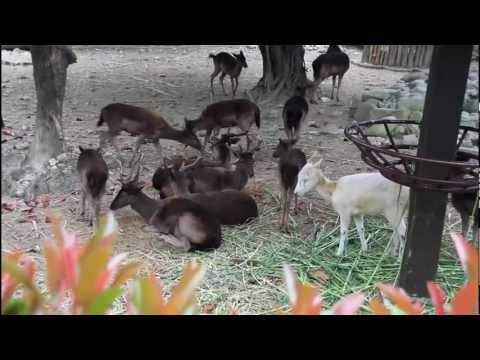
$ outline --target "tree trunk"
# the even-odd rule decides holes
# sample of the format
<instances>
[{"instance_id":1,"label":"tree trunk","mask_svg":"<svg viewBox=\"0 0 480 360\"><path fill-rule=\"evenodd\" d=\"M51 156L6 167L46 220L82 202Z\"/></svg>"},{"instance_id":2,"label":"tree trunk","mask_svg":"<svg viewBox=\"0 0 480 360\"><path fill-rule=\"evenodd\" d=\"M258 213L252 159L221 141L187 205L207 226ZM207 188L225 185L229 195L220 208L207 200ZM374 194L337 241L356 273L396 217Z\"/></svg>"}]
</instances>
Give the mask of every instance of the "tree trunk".
<instances>
[{"instance_id":1,"label":"tree trunk","mask_svg":"<svg viewBox=\"0 0 480 360\"><path fill-rule=\"evenodd\" d=\"M29 160L30 164L36 169L40 169L49 159L57 156L64 151L64 140L62 118L63 101L64 97L67 73L67 69L69 65L76 62L76 56L69 47L53 45L39 46L33 45L31 48L34 78L37 97L36 128L35 139L31 146Z\"/></svg>"},{"instance_id":2,"label":"tree trunk","mask_svg":"<svg viewBox=\"0 0 480 360\"><path fill-rule=\"evenodd\" d=\"M263 76L253 90L256 94L257 99L265 95L269 96L269 100L272 100L279 95L284 93L291 94L296 86L305 86L307 83L307 79L304 58L304 49L303 45L259 45L260 50L263 60Z\"/></svg>"}]
</instances>

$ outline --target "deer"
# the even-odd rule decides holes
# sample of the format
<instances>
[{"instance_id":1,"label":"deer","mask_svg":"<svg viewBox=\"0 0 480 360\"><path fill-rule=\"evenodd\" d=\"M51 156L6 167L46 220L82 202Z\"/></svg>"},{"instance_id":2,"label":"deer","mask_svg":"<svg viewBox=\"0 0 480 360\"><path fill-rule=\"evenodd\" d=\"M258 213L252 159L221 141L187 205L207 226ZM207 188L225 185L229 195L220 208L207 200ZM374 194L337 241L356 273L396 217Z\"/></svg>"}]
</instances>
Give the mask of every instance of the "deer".
<instances>
[{"instance_id":1,"label":"deer","mask_svg":"<svg viewBox=\"0 0 480 360\"><path fill-rule=\"evenodd\" d=\"M232 98L234 98L239 85L238 80L239 77L243 68L248 68L245 56L241 50L238 54L234 53L230 54L226 52L221 52L217 54L209 54L209 58L213 59L214 70L210 77L211 87L211 93L213 97L214 95L213 81L221 71L220 80L224 95L227 95L224 85L223 81L225 76L228 75L230 76L232 89ZM234 87L234 82L236 83Z\"/></svg>"},{"instance_id":2,"label":"deer","mask_svg":"<svg viewBox=\"0 0 480 360\"><path fill-rule=\"evenodd\" d=\"M101 154L101 149L85 149L79 145L80 154L77 163L77 170L80 180L81 197L80 204L80 215L82 218L85 214L85 207L87 198L91 208L89 220L89 225L93 227L93 219L94 215L97 226L99 221L101 202L103 196L105 192L106 183L108 179L109 171L108 167Z\"/></svg>"},{"instance_id":3,"label":"deer","mask_svg":"<svg viewBox=\"0 0 480 360\"><path fill-rule=\"evenodd\" d=\"M134 170L125 178L121 178L121 188L109 207L114 211L124 207L129 206L141 216L147 224L144 230L159 234L160 240L186 252L197 251L208 251L219 248L223 242L220 223L214 215L205 207L186 198L175 197L162 200L154 200L142 192L144 184L139 181L140 166L137 166L136 175L132 177Z\"/></svg>"},{"instance_id":4,"label":"deer","mask_svg":"<svg viewBox=\"0 0 480 360\"><path fill-rule=\"evenodd\" d=\"M245 132L240 134L224 134L219 138L214 137L210 142L212 149L214 153L214 157L221 163L221 166L228 170L231 170L231 166L232 150L230 145L237 144L240 140L239 136L247 135Z\"/></svg>"},{"instance_id":5,"label":"deer","mask_svg":"<svg viewBox=\"0 0 480 360\"><path fill-rule=\"evenodd\" d=\"M298 141L300 136L301 128L302 130L305 120L306 116L308 115L309 109L308 103L305 99L306 87L297 87L294 96L287 100L284 106L282 115L283 119L284 129L288 140L293 140Z\"/></svg>"},{"instance_id":6,"label":"deer","mask_svg":"<svg viewBox=\"0 0 480 360\"><path fill-rule=\"evenodd\" d=\"M294 190L296 186L298 174L306 163L306 157L303 151L294 147L297 141L296 139L288 140L279 139L279 142L273 156L275 158L279 158L278 166L281 191L281 201L282 213L280 221L280 230L283 231L288 232L288 219L291 201L293 194L295 199L294 202L294 213L297 213L298 199L296 194L294 195Z\"/></svg>"},{"instance_id":7,"label":"deer","mask_svg":"<svg viewBox=\"0 0 480 360\"><path fill-rule=\"evenodd\" d=\"M189 129L178 130L171 127L158 111L121 103L116 103L105 106L101 111L97 127L101 126L105 123L109 130L102 134L100 144L101 148L107 140L111 143L117 152L118 159L123 162L120 149L115 138L123 131L138 137L135 147L134 153L130 162L130 166L140 150L141 144L147 139L152 141L157 150L159 157L163 158L162 150L159 139L168 139L176 141L196 149L200 150L202 146L196 135Z\"/></svg>"},{"instance_id":8,"label":"deer","mask_svg":"<svg viewBox=\"0 0 480 360\"><path fill-rule=\"evenodd\" d=\"M213 191L202 193L192 193L190 189L193 182L193 170L201 158L192 164L188 165L183 164L178 170L173 165L168 168L175 195L175 196L187 198L206 207L215 215L222 225L240 225L258 217L258 209L255 200L249 195L241 191L231 189L227 189L220 191Z\"/></svg>"},{"instance_id":9,"label":"deer","mask_svg":"<svg viewBox=\"0 0 480 360\"><path fill-rule=\"evenodd\" d=\"M467 239L470 221L470 216L473 216L473 229L472 229L474 241L478 241L479 218L478 201L478 191L462 193L451 193L451 202L456 211L460 214L462 225L462 235ZM465 152L458 151L456 155L456 161L461 162L466 162L475 157ZM467 174L463 173L460 169L454 168L452 172L452 179L463 179Z\"/></svg>"},{"instance_id":10,"label":"deer","mask_svg":"<svg viewBox=\"0 0 480 360\"><path fill-rule=\"evenodd\" d=\"M404 220L404 216L409 199L409 188L392 182L379 173L361 173L344 176L334 182L325 176L321 168L323 159L318 159L317 152L302 169L298 175L298 181L294 193L302 196L315 189L324 200L328 201L340 217L340 236L339 245L336 255L341 256L345 253L351 219L353 217L361 243L361 250L364 254L369 249L364 233L364 215L372 216L383 215L393 227L393 246L389 249L392 255L401 255L401 245L404 241L406 226Z\"/></svg>"},{"instance_id":11,"label":"deer","mask_svg":"<svg viewBox=\"0 0 480 360\"><path fill-rule=\"evenodd\" d=\"M161 199L169 197L174 194L170 179L168 167L173 166L177 169L183 164L188 165L194 163L195 159L194 157L187 158L180 155L175 155L172 160L164 159L164 165L157 168L152 178L152 185L159 193ZM211 142L212 147L217 154L217 161L208 160L203 158L199 158L200 160L196 166L203 167L222 167L228 170L231 170L231 150L229 144L234 144L241 140L234 136L241 136L244 134L225 134L219 139L213 139ZM167 165L169 161L173 165Z\"/></svg>"},{"instance_id":12,"label":"deer","mask_svg":"<svg viewBox=\"0 0 480 360\"><path fill-rule=\"evenodd\" d=\"M204 144L201 150L203 154L208 143L213 130L219 130L223 128L239 127L242 131L246 132L247 142L247 148L250 148L251 141L249 135L249 130L255 122L257 129L260 129L260 109L256 104L246 99L237 99L233 100L226 100L211 104L204 109L199 118L192 120L185 118L185 128L193 132L197 132L201 130L206 130L206 135L204 140Z\"/></svg>"},{"instance_id":13,"label":"deer","mask_svg":"<svg viewBox=\"0 0 480 360\"><path fill-rule=\"evenodd\" d=\"M199 167L197 166L192 169L193 184L191 187L191 191L195 193L213 191L220 191L226 189L242 190L246 186L248 179L254 177L254 166L253 153L248 151L244 151L240 145L240 151L232 150L237 159L234 170L228 170L222 167Z\"/></svg>"},{"instance_id":14,"label":"deer","mask_svg":"<svg viewBox=\"0 0 480 360\"><path fill-rule=\"evenodd\" d=\"M314 98L317 89L323 81L329 77L332 77L332 88L331 99L334 100L334 93L337 76L338 76L338 83L336 99L339 102L339 92L344 75L349 70L350 64L350 60L348 55L342 51L338 45L330 45L326 53L322 54L315 59L312 64L314 79L313 84L311 84L308 90L311 103L317 103ZM320 92L321 94L321 87Z\"/></svg>"}]
</instances>

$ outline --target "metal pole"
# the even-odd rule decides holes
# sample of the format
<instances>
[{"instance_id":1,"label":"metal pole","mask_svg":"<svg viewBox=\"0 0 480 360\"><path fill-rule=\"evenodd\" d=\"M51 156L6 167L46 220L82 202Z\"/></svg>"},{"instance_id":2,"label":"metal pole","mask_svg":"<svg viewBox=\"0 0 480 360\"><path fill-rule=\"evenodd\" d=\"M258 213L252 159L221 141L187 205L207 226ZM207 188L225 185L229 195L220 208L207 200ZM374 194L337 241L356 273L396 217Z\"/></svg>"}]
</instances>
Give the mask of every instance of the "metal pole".
<instances>
[{"instance_id":1,"label":"metal pole","mask_svg":"<svg viewBox=\"0 0 480 360\"><path fill-rule=\"evenodd\" d=\"M431 63L418 151L417 156L440 160L454 161L456 154L456 145L469 68L473 49L472 45L457 45L451 46L441 45L434 47ZM436 276L441 244L448 194L440 192L415 189L411 189L407 238L399 281L399 285L412 295L422 297L428 297L427 281L434 280ZM448 168L425 164L420 164L415 170L415 175L441 179L448 179Z\"/></svg>"}]
</instances>

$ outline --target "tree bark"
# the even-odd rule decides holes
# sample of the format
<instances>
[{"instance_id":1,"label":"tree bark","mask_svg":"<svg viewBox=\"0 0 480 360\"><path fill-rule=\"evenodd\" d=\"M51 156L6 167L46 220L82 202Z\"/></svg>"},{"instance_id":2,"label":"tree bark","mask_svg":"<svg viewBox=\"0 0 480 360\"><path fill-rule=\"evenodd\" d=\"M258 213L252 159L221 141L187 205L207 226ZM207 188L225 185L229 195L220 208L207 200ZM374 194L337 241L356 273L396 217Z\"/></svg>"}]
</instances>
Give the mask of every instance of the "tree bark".
<instances>
[{"instance_id":1,"label":"tree bark","mask_svg":"<svg viewBox=\"0 0 480 360\"><path fill-rule=\"evenodd\" d=\"M303 45L259 45L263 61L263 76L253 90L257 94L257 98L264 96L268 96L271 101L280 94L293 92L296 86L305 86L308 80L307 79L304 58L304 49Z\"/></svg>"},{"instance_id":2,"label":"tree bark","mask_svg":"<svg viewBox=\"0 0 480 360\"><path fill-rule=\"evenodd\" d=\"M63 102L64 97L68 66L76 62L76 57L71 48L67 46L49 45L40 46L32 45L31 50L35 87L37 96L36 125L35 139L30 148L29 163L36 169L42 168L45 162L52 158L57 156L64 151L64 139L62 118Z\"/></svg>"}]
</instances>

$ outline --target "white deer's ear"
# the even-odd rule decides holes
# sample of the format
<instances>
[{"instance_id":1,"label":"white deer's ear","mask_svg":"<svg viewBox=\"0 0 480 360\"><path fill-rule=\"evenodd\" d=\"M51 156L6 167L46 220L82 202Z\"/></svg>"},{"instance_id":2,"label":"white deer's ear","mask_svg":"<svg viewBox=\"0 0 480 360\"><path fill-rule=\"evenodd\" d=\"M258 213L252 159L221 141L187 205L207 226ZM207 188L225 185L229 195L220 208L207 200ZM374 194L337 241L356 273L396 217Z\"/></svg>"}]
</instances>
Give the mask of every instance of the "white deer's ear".
<instances>
[{"instance_id":1,"label":"white deer's ear","mask_svg":"<svg viewBox=\"0 0 480 360\"><path fill-rule=\"evenodd\" d=\"M319 151L315 151L311 156L309 159L309 161L311 164L315 164L318 160L321 160L321 157Z\"/></svg>"},{"instance_id":2,"label":"white deer's ear","mask_svg":"<svg viewBox=\"0 0 480 360\"><path fill-rule=\"evenodd\" d=\"M323 159L321 159L317 161L314 165L315 167L320 169L321 165L322 165Z\"/></svg>"}]
</instances>

